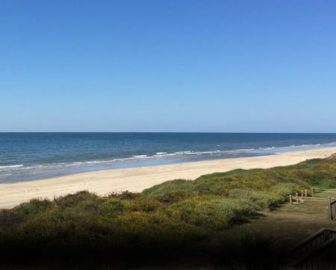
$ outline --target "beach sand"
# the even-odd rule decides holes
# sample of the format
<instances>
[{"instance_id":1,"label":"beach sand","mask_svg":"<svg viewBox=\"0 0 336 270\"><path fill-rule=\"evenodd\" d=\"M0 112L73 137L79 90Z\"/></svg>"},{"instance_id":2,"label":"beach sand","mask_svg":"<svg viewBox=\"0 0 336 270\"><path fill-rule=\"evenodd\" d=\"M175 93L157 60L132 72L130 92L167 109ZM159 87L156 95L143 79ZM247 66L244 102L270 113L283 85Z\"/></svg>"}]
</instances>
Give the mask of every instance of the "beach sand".
<instances>
[{"instance_id":1,"label":"beach sand","mask_svg":"<svg viewBox=\"0 0 336 270\"><path fill-rule=\"evenodd\" d=\"M179 179L185 179L192 180L202 175L217 172L224 172L235 169L268 168L278 166L282 166L299 163L307 159L318 158L325 158L336 152L336 147L311 150L281 153L275 155L267 156L235 158L194 162L169 165L163 165L148 167L109 170L76 174L49 179L21 182L6 184L0 184L0 208L11 208L22 202L28 201L33 198L47 198L49 199L83 190L87 190L95 193L99 195L106 195L112 192L119 192L127 190L134 192L139 192L154 185L159 184L168 180Z\"/></svg>"}]
</instances>

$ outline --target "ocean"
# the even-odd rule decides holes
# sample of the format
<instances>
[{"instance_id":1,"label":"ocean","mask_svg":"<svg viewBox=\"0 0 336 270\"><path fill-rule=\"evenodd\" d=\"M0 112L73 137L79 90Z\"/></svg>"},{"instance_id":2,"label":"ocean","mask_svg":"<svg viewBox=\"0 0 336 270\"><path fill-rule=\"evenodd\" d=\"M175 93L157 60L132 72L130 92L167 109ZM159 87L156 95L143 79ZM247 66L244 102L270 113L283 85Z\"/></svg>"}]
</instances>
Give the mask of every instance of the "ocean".
<instances>
[{"instance_id":1,"label":"ocean","mask_svg":"<svg viewBox=\"0 0 336 270\"><path fill-rule=\"evenodd\" d=\"M0 133L0 183L7 183L54 177L82 172L110 169L157 165L216 159L266 155L270 155L281 152L320 148L336 146L336 134L327 134L241 133Z\"/></svg>"}]
</instances>

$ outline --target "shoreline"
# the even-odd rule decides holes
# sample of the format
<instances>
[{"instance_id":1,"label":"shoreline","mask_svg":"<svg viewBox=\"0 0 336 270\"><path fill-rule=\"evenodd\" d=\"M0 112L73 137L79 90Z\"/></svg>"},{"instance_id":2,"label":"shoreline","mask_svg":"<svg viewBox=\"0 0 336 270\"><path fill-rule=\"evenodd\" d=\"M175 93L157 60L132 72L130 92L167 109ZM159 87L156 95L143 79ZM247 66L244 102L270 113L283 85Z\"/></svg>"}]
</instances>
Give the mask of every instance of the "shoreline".
<instances>
[{"instance_id":1,"label":"shoreline","mask_svg":"<svg viewBox=\"0 0 336 270\"><path fill-rule=\"evenodd\" d=\"M281 166L292 165L309 159L318 158L325 158L336 153L336 147L325 148L310 150L285 152L272 155L211 160L143 167L119 169L115 169L81 173L52 178L12 183L0 184L0 208L10 208L34 198L48 199L73 193L83 190L87 190L98 195L106 195L113 192L119 192L127 190L133 192L140 192L145 189L163 182L176 179L182 179L193 180L202 175L218 172L226 172L235 169L267 168Z\"/></svg>"}]
</instances>

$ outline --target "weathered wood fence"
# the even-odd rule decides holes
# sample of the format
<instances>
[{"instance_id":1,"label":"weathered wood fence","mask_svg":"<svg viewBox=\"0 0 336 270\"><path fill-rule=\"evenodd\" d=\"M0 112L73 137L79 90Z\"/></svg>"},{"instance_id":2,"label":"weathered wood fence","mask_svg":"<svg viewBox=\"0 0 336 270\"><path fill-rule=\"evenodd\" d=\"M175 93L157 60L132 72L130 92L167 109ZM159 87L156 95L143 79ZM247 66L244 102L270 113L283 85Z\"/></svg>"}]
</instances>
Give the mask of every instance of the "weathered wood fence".
<instances>
[{"instance_id":1,"label":"weathered wood fence","mask_svg":"<svg viewBox=\"0 0 336 270\"><path fill-rule=\"evenodd\" d=\"M307 189L301 190L301 193L296 192L295 195L290 194L289 196L289 200L290 204L296 204L303 203L307 197L313 197L314 195L314 190L312 187L309 194ZM336 215L336 212L335 213Z\"/></svg>"}]
</instances>

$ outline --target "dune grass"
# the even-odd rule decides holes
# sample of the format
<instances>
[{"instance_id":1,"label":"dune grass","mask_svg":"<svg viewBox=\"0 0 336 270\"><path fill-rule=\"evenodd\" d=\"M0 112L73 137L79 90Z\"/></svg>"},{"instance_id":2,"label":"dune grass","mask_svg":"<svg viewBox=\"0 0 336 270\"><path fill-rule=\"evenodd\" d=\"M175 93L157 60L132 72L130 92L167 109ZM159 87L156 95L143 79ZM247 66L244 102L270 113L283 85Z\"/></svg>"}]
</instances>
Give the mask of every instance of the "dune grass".
<instances>
[{"instance_id":1,"label":"dune grass","mask_svg":"<svg viewBox=\"0 0 336 270\"><path fill-rule=\"evenodd\" d=\"M193 181L175 180L154 186L139 193L124 192L103 197L84 191L58 198L52 201L35 199L19 205L12 209L0 211L0 255L10 258L14 254L24 254L31 258L38 257L48 259L70 256L73 260L77 255L83 261L83 254L90 254L90 258L97 256L104 258L142 257L151 260L157 257L178 254L187 257L200 253L207 254L207 246L218 233L256 217L260 211L272 211L284 203L290 194L312 186L319 188L336 188L336 157L325 159L309 160L296 165L269 169L239 170L223 173L216 173L202 176Z\"/></svg>"}]
</instances>

